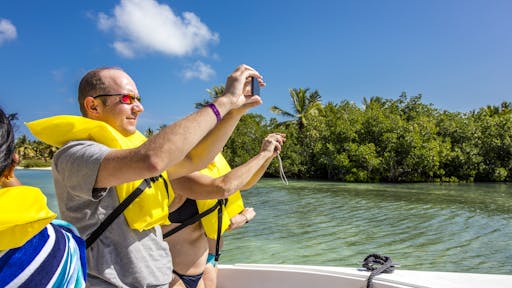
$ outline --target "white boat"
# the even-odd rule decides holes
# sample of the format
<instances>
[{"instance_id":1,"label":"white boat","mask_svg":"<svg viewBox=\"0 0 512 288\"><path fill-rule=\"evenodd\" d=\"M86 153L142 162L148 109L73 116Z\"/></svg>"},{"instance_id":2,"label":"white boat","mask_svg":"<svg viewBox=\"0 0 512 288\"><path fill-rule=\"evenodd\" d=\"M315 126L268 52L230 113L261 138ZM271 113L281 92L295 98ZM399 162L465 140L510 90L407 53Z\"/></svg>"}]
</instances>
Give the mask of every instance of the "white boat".
<instances>
[{"instance_id":1,"label":"white boat","mask_svg":"<svg viewBox=\"0 0 512 288\"><path fill-rule=\"evenodd\" d=\"M323 288L365 288L370 272L355 268L320 266L290 265L246 264L224 265L219 265L218 288L304 288L308 287ZM398 268L392 273L382 273L373 278L373 288L477 288L512 288L512 275L445 272L436 272L404 270Z\"/></svg>"}]
</instances>

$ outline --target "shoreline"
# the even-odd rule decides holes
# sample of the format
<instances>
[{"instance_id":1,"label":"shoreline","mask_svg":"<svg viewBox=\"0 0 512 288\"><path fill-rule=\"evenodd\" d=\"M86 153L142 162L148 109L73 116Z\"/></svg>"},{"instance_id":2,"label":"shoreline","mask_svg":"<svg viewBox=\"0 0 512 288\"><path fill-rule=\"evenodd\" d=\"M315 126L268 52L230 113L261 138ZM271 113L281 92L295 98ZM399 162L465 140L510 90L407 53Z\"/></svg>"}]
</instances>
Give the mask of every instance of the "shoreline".
<instances>
[{"instance_id":1,"label":"shoreline","mask_svg":"<svg viewBox=\"0 0 512 288\"><path fill-rule=\"evenodd\" d=\"M19 170L50 170L53 168L49 167L33 167L27 168L18 166L14 169Z\"/></svg>"}]
</instances>

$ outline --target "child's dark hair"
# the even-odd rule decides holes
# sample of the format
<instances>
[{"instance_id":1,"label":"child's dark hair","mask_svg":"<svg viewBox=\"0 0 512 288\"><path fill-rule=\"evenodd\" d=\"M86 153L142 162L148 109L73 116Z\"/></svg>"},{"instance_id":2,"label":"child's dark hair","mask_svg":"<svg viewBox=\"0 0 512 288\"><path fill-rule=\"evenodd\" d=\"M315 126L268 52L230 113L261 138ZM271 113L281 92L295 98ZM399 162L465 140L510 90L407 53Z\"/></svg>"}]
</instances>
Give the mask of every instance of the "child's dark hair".
<instances>
[{"instance_id":1,"label":"child's dark hair","mask_svg":"<svg viewBox=\"0 0 512 288\"><path fill-rule=\"evenodd\" d=\"M15 151L15 147L14 134L12 126L10 120L0 107L0 141L1 139L0 146L0 173L3 173L12 163L12 157Z\"/></svg>"}]
</instances>

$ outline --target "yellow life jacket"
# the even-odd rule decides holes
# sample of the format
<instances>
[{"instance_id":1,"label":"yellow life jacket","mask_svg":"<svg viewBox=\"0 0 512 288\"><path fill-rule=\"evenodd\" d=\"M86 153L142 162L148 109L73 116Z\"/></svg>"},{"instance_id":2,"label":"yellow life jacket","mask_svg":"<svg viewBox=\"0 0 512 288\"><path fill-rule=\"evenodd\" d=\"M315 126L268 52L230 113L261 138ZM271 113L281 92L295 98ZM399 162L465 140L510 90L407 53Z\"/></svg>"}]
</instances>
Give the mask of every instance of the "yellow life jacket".
<instances>
[{"instance_id":1,"label":"yellow life jacket","mask_svg":"<svg viewBox=\"0 0 512 288\"><path fill-rule=\"evenodd\" d=\"M228 228L231 218L244 210L244 206L240 191L239 190L228 197L227 204L223 207L222 224L222 233ZM204 169L199 172L201 173L216 178L228 173L231 169L224 157L219 153L211 163ZM201 219L202 224L208 238L217 239L218 215L218 209ZM196 200L197 206L200 213L215 205L218 200L214 199L212 200Z\"/></svg>"},{"instance_id":2,"label":"yellow life jacket","mask_svg":"<svg viewBox=\"0 0 512 288\"><path fill-rule=\"evenodd\" d=\"M46 197L38 188L27 186L17 186L0 189L0 250L5 250L20 247L38 233L57 216L49 209L46 204Z\"/></svg>"},{"instance_id":3,"label":"yellow life jacket","mask_svg":"<svg viewBox=\"0 0 512 288\"><path fill-rule=\"evenodd\" d=\"M139 146L147 140L139 131L127 137L121 134L105 122L94 120L79 116L74 116L62 115L33 121L26 124L34 136L46 143L55 146L60 147L73 140L89 140L97 142L114 149L124 149L135 148ZM124 215L130 227L140 231L149 229L157 225L164 224L170 224L168 218L168 206L174 197L170 184L168 194L162 181L153 182L151 187L146 188L142 194L136 198L124 212ZM117 195L121 203L143 180L141 179L116 186ZM167 173L163 172L164 181L169 182Z\"/></svg>"}]
</instances>

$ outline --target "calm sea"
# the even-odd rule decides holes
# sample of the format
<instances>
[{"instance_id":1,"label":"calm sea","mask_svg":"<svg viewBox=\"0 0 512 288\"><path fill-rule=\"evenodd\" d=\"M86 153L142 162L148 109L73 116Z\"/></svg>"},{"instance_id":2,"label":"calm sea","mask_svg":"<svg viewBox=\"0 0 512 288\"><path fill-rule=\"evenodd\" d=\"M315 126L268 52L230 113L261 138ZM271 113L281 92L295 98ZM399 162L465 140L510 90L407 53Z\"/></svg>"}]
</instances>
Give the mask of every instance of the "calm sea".
<instances>
[{"instance_id":1,"label":"calm sea","mask_svg":"<svg viewBox=\"0 0 512 288\"><path fill-rule=\"evenodd\" d=\"M246 206L255 207L257 217L243 228L226 234L221 262L225 264L242 263L265 263L340 266L359 267L365 256L374 252L391 257L394 262L401 264L401 269L485 273L512 274L512 184L352 184L328 182L292 181L287 186L279 180L263 179L252 189L243 193ZM51 210L58 211L50 171L17 170L17 176L26 184L40 187L48 197Z\"/></svg>"}]
</instances>

